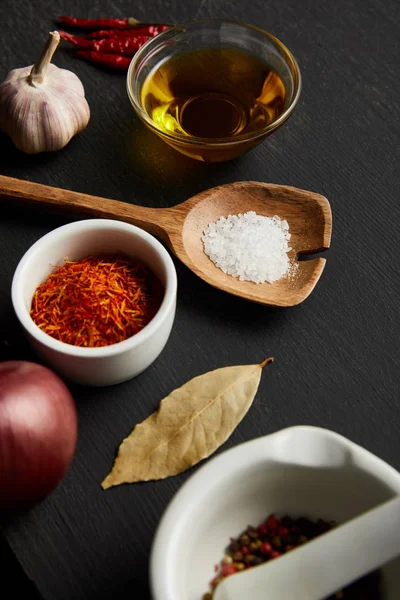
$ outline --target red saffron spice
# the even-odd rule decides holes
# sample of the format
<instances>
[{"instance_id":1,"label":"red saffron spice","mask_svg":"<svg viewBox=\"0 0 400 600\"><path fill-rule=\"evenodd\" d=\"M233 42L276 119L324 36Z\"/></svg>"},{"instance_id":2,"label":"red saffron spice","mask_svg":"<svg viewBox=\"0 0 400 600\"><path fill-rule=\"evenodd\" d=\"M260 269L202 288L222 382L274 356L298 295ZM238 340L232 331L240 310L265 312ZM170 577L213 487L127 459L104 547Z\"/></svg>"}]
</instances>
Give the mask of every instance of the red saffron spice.
<instances>
[{"instance_id":1,"label":"red saffron spice","mask_svg":"<svg viewBox=\"0 0 400 600\"><path fill-rule=\"evenodd\" d=\"M65 264L57 268L36 290L33 296L30 315L37 326L43 331L54 338L68 344L86 347L99 347L118 343L136 334L148 324L160 307L164 294L164 290L159 280L144 263L119 255L97 255L74 261L65 260Z\"/></svg>"}]
</instances>

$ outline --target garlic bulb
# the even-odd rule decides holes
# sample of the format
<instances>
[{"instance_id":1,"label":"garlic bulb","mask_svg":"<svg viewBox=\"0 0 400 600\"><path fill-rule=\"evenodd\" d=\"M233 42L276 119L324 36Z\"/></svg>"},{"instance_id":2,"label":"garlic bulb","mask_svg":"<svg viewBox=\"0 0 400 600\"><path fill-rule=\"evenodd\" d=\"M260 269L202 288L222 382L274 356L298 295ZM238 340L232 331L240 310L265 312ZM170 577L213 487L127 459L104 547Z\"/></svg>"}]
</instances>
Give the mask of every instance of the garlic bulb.
<instances>
[{"instance_id":1,"label":"garlic bulb","mask_svg":"<svg viewBox=\"0 0 400 600\"><path fill-rule=\"evenodd\" d=\"M49 63L60 41L59 32L51 32L45 47L37 62L32 66L12 70L0 86L0 129L9 135L16 147L27 153L33 154L46 151L55 151L64 147L73 136L85 128L90 118L90 110L86 100L83 85L77 76L69 70L62 69Z\"/></svg>"}]
</instances>

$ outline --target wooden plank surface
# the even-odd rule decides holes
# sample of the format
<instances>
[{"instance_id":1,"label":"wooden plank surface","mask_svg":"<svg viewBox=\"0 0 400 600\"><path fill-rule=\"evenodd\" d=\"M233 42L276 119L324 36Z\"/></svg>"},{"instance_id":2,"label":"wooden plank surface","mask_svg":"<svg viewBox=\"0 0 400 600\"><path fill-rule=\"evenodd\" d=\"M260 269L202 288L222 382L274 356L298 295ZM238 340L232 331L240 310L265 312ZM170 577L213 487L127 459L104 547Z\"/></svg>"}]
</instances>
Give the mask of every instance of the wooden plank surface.
<instances>
[{"instance_id":1,"label":"wooden plank surface","mask_svg":"<svg viewBox=\"0 0 400 600\"><path fill-rule=\"evenodd\" d=\"M63 150L51 155L25 156L15 150L5 136L0 136L1 174L152 207L169 207L211 186L243 180L256 180L293 186L318 192L330 199L333 215L333 236L324 273L313 294L303 304L291 309L272 309L247 303L211 288L175 260L179 279L178 309L172 335L161 357L137 379L105 390L71 386L79 411L79 441L73 464L61 486L39 506L11 522L3 532L27 575L34 581L45 600L85 600L127 597L148 600L148 558L153 535L164 508L191 472L163 481L119 487L103 493L100 483L110 468L118 445L136 423L148 416L171 390L197 374L228 364L253 363L273 354L277 359L263 378L253 407L224 448L293 424L311 424L330 428L348 436L400 469L399 366L400 337L399 302L400 274L397 262L399 204L399 10L397 0L339 0L335 2L242 0L147 0L111 2L83 0L21 3L1 0L2 35L0 39L0 79L12 68L33 64L57 14L84 16L134 16L139 19L173 22L202 17L224 17L250 22L269 30L290 47L299 63L303 77L303 92L297 109L286 125L263 144L232 163L205 165L178 155L149 132L135 118L126 93L124 74L109 72L80 61L64 46L57 51L56 65L73 70L83 81L92 113L89 127ZM43 234L72 219L8 205L2 212L0 223L0 358L33 358L13 315L10 296L11 277L23 253Z\"/></svg>"}]
</instances>

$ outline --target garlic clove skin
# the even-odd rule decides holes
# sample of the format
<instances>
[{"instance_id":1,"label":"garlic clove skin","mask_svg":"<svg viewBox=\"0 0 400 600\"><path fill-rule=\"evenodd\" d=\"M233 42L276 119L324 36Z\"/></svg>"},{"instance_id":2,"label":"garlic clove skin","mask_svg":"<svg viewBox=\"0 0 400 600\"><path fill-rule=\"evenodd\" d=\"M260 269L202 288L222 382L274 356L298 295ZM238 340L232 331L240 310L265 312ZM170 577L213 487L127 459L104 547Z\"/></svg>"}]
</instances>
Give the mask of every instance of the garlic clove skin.
<instances>
[{"instance_id":1,"label":"garlic clove skin","mask_svg":"<svg viewBox=\"0 0 400 600\"><path fill-rule=\"evenodd\" d=\"M49 151L56 151L66 146L72 137L86 127L90 118L90 109L85 97L84 87L78 77L72 72L48 63L59 42L58 32L52 32L50 36L47 49L35 65L12 70L0 86L0 129L9 135L16 147L26 153L33 154ZM43 57L47 63L42 67L38 66Z\"/></svg>"}]
</instances>

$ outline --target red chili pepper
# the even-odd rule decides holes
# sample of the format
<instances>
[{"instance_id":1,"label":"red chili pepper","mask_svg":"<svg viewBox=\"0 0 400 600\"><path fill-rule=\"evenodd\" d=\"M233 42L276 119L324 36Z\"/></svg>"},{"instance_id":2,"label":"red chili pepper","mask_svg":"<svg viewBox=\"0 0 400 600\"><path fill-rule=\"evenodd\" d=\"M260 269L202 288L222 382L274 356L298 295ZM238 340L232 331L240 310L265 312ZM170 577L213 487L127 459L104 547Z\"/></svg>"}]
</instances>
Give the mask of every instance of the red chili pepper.
<instances>
[{"instance_id":1,"label":"red chili pepper","mask_svg":"<svg viewBox=\"0 0 400 600\"><path fill-rule=\"evenodd\" d=\"M132 27L140 22L133 18L111 19L106 19L102 18L98 19L84 19L60 15L62 16L58 16L58 20L67 25L85 29L124 29Z\"/></svg>"},{"instance_id":2,"label":"red chili pepper","mask_svg":"<svg viewBox=\"0 0 400 600\"><path fill-rule=\"evenodd\" d=\"M95 31L90 33L85 36L86 39L103 39L117 37L133 37L139 35L153 36L153 37L166 30L171 26L168 25L145 25L147 26L135 27L127 29L117 29L101 30Z\"/></svg>"},{"instance_id":3,"label":"red chili pepper","mask_svg":"<svg viewBox=\"0 0 400 600\"><path fill-rule=\"evenodd\" d=\"M81 49L84 49L92 51L116 54L132 57L136 52L149 38L149 36L140 36L117 38L113 38L97 40L90 40L61 31L59 31L60 37L65 40Z\"/></svg>"},{"instance_id":4,"label":"red chili pepper","mask_svg":"<svg viewBox=\"0 0 400 600\"><path fill-rule=\"evenodd\" d=\"M127 71L132 58L124 56L115 54L111 54L93 51L85 51L81 50L76 53L83 58L91 62L111 68L116 70Z\"/></svg>"}]
</instances>

